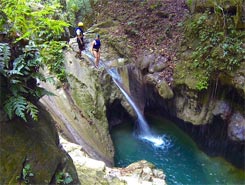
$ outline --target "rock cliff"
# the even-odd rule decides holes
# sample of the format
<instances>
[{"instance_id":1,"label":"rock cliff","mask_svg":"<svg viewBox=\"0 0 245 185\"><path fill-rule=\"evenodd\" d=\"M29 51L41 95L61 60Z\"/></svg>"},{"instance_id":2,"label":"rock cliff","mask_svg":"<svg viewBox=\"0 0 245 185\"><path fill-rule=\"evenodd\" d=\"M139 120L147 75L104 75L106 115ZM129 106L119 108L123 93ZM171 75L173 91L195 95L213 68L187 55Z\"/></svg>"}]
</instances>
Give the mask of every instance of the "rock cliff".
<instances>
[{"instance_id":1,"label":"rock cliff","mask_svg":"<svg viewBox=\"0 0 245 185\"><path fill-rule=\"evenodd\" d=\"M30 184L54 184L60 181L68 180L74 184L80 184L78 178L77 173L71 158L63 149L60 145L57 131L54 122L51 117L43 108L39 107L40 112L39 113L40 118L38 122L30 121L26 123L21 120L17 119L10 121L3 119L4 115L1 111L0 130L0 159L1 163L0 168L0 184L19 184L23 183Z\"/></svg>"},{"instance_id":2,"label":"rock cliff","mask_svg":"<svg viewBox=\"0 0 245 185\"><path fill-rule=\"evenodd\" d=\"M151 23L159 19L158 15L159 11L166 13L171 10L181 10L184 18L188 14L187 7L184 1L179 1L167 8L167 2L160 4L149 1L138 6L136 2L118 2L114 4L107 4L107 12L102 12L100 17L98 17L98 21L102 21L107 16L111 15L113 19L93 26L97 27L92 29L101 34L105 41L106 60L115 61L119 58L125 58L127 67L123 67L123 79L128 91L138 103L143 111L157 111L163 114L179 123L178 125L192 135L194 139L208 150L214 155L223 155L230 160L237 157L236 165L243 168L240 161L243 161L245 128L244 117L244 86L244 59L240 61L239 65L233 70L229 70L225 72L223 65L225 61L216 59L215 64L221 69L212 74L207 89L197 90L197 84L198 78L195 77L202 73L196 68L187 66L190 64L193 65L194 61L191 57L198 46L198 38L184 40L179 27L174 30L172 22L183 24L183 19L178 18L179 15L172 14L173 16L166 15L162 21L169 21L157 27L160 34L169 23L171 32L166 33L165 37L162 42L157 43L160 36L154 32L156 24ZM242 1L229 1L230 3L221 5L225 13L235 13L241 24L242 18L239 6L243 7ZM209 6L214 6L213 1L191 1L192 13L201 12L207 9L206 5ZM137 6L137 12L142 12L142 16L136 16L131 12L129 18L125 14L125 7L133 6ZM143 31L139 25L143 25L146 18L149 24ZM215 49L211 56L216 56L217 53ZM112 62L114 65L121 66L118 62ZM146 7L147 11L143 13L142 7ZM115 12L115 17L111 14ZM154 34L157 38L152 38ZM244 45L239 45L244 49Z\"/></svg>"}]
</instances>

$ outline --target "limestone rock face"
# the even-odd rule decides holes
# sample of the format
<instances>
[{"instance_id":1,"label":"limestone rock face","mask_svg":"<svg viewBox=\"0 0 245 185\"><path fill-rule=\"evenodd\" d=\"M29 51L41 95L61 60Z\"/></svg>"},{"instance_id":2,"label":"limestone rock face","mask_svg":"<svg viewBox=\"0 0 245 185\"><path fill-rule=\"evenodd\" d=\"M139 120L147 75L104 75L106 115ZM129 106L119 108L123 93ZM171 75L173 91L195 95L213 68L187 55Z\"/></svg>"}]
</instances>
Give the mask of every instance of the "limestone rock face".
<instances>
[{"instance_id":1,"label":"limestone rock face","mask_svg":"<svg viewBox=\"0 0 245 185\"><path fill-rule=\"evenodd\" d=\"M159 79L158 81L158 75L148 74L145 77L146 84L147 83L153 85L154 85L159 95L164 99L169 99L173 98L174 95L172 90L164 79Z\"/></svg>"},{"instance_id":2,"label":"limestone rock face","mask_svg":"<svg viewBox=\"0 0 245 185\"><path fill-rule=\"evenodd\" d=\"M105 161L108 165L112 165L114 152L113 145L109 133L109 127L106 115L106 104L108 100L108 95L111 90L111 79L107 73L103 73L103 69L99 70L95 69L88 59L81 60L75 57L75 53L72 51L67 51L65 54L65 63L68 82L63 87L57 88L51 84L42 84L46 89L54 93L57 96L48 97L44 97L40 100L50 112L58 124L58 126L70 140L83 146L92 157L98 159Z\"/></svg>"},{"instance_id":3,"label":"limestone rock face","mask_svg":"<svg viewBox=\"0 0 245 185\"><path fill-rule=\"evenodd\" d=\"M72 143L66 141L65 139L61 138L61 143L63 147L69 154L73 160L76 167L79 179L81 184L85 184L89 185L94 184L117 185L145 185L143 184L152 185L166 185L165 179L165 175L162 170L156 169L153 164L143 160L132 164L125 168L111 168L106 166L104 162L96 160L89 158L87 154L84 152L82 147Z\"/></svg>"},{"instance_id":4,"label":"limestone rock face","mask_svg":"<svg viewBox=\"0 0 245 185\"><path fill-rule=\"evenodd\" d=\"M69 155L61 148L60 148L58 135L52 119L48 113L43 110L39 109L39 121L37 122L30 121L25 124L22 120L16 119L9 121L1 121L0 124L0 162L0 184L17 184L21 182L24 184L24 181L28 182L31 184L45 184L56 183L56 178L59 174L63 173L72 178L72 183L80 185L74 165ZM23 175L27 172L26 176Z\"/></svg>"},{"instance_id":5,"label":"limestone rock face","mask_svg":"<svg viewBox=\"0 0 245 185\"><path fill-rule=\"evenodd\" d=\"M185 89L180 89L182 90L176 92L176 95L174 101L175 106L177 111L176 110L177 117L187 122L189 122L195 125L200 125L204 124L211 123L213 116L212 112L214 104L211 102L207 101L203 101L196 92L191 90Z\"/></svg>"}]
</instances>

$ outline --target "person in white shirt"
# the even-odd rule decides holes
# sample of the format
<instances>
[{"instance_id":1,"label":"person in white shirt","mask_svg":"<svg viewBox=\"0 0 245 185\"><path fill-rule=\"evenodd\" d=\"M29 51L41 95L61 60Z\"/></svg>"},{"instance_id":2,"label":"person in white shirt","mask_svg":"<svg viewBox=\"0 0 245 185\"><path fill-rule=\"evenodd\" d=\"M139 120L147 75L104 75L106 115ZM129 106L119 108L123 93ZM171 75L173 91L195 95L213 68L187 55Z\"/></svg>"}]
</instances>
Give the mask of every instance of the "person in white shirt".
<instances>
[{"instance_id":1,"label":"person in white shirt","mask_svg":"<svg viewBox=\"0 0 245 185\"><path fill-rule=\"evenodd\" d=\"M80 22L79 21L78 26L75 31L76 33L77 41L79 49L79 58L82 58L82 50L84 50L84 42L83 38L84 34L83 36L83 31L82 26L83 28L83 24L84 23Z\"/></svg>"}]
</instances>

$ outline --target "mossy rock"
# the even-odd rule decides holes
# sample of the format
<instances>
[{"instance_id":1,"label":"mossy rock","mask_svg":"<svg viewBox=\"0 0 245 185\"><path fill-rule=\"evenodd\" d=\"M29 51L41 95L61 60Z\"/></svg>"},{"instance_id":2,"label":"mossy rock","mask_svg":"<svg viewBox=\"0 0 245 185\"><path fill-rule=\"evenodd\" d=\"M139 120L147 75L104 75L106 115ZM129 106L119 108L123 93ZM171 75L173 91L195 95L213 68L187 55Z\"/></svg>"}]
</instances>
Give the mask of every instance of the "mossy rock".
<instances>
[{"instance_id":1,"label":"mossy rock","mask_svg":"<svg viewBox=\"0 0 245 185\"><path fill-rule=\"evenodd\" d=\"M60 171L64 171L70 174L73 180L73 183L78 184L79 183L76 171L72 161L68 154L63 151L59 146L59 141L57 132L51 117L50 117L48 113L41 109L39 117L41 119L37 122L30 121L26 123L19 119L15 119L11 121L0 122L0 137L1 153L0 157L1 161L0 170L0 184L18 184L19 181L28 180L32 184L44 184L55 183L55 175ZM29 172L33 174L33 176L27 176L25 179L21 178L24 169L27 164L30 166Z\"/></svg>"},{"instance_id":2,"label":"mossy rock","mask_svg":"<svg viewBox=\"0 0 245 185\"><path fill-rule=\"evenodd\" d=\"M161 97L165 99L169 99L173 98L174 95L173 92L165 80L161 80L163 81L160 81L157 85L158 92Z\"/></svg>"},{"instance_id":3,"label":"mossy rock","mask_svg":"<svg viewBox=\"0 0 245 185\"><path fill-rule=\"evenodd\" d=\"M184 62L179 62L176 66L174 76L174 86L185 85L190 89L196 90L197 82L198 84L198 80L199 79L195 78L195 74L197 74L200 72L196 70L196 71L190 68L190 64L189 61L182 61Z\"/></svg>"}]
</instances>

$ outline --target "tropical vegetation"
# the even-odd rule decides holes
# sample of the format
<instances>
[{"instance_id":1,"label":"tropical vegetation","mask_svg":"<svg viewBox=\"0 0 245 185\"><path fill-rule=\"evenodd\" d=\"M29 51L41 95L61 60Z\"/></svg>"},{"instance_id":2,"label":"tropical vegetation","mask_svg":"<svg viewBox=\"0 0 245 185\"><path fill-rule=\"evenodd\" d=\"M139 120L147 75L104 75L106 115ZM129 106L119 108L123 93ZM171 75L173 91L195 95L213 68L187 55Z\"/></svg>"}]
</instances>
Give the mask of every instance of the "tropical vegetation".
<instances>
[{"instance_id":1,"label":"tropical vegetation","mask_svg":"<svg viewBox=\"0 0 245 185\"><path fill-rule=\"evenodd\" d=\"M44 81L46 80L39 70L44 68L44 64L51 67L51 71L55 73L60 80L65 80L62 62L63 58L61 56L62 47L64 47L64 43L60 42L56 42L53 40L59 40L64 32L64 28L69 26L69 24L59 18L60 4L53 2L40 3L38 0L15 0L11 1L7 0L1 0L0 23L0 28L2 39L0 46L0 63L1 93L1 107L3 106L5 111L10 119L16 115L26 121L30 117L36 121L38 118L38 109L36 105L37 100L46 94L50 94L44 89L37 86L37 80ZM46 51L52 52L52 56L48 55Z\"/></svg>"}]
</instances>

